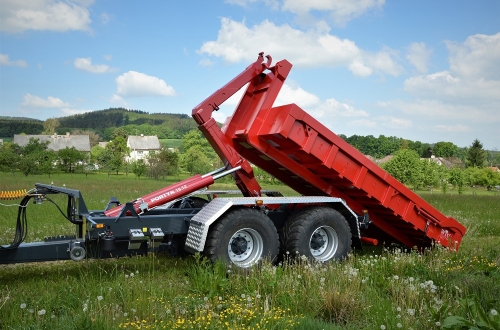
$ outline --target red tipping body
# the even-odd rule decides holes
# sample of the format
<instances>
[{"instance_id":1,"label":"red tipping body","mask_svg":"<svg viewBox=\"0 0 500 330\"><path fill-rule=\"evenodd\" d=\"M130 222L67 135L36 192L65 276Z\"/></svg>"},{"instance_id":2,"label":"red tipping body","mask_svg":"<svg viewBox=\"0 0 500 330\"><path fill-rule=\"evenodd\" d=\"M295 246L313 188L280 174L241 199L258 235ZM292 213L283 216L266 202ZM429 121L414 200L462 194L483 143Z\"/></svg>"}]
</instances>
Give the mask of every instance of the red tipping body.
<instances>
[{"instance_id":1,"label":"red tipping body","mask_svg":"<svg viewBox=\"0 0 500 330\"><path fill-rule=\"evenodd\" d=\"M242 169L233 173L238 186L245 196L260 196L260 187L253 175L249 162L266 171L301 194L309 196L328 196L344 198L348 206L360 215L366 209L373 224L365 235L377 238L379 242L399 241L409 247L425 248L436 242L444 246L457 249L467 229L454 219L444 215L378 166L295 104L272 108L273 104L292 66L288 61L283 60L270 67L270 59L265 63L261 52L258 59L241 74L208 98L193 110L193 117L212 146L228 167L242 166ZM241 100L233 115L228 118L222 128L218 127L211 115L219 105L248 83Z\"/></svg>"}]
</instances>

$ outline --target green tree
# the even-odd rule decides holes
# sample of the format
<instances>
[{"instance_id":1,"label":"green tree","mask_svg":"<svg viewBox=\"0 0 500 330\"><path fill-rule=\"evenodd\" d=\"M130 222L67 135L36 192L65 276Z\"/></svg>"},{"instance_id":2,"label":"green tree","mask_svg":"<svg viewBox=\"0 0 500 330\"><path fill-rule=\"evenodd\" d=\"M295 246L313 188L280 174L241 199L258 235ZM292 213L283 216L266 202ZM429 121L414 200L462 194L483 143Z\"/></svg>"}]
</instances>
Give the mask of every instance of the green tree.
<instances>
[{"instance_id":1,"label":"green tree","mask_svg":"<svg viewBox=\"0 0 500 330\"><path fill-rule=\"evenodd\" d=\"M486 153L481 142L477 139L475 139L470 147L469 147L466 158L466 162L468 167L476 167L481 168L485 166L486 157Z\"/></svg>"},{"instance_id":2,"label":"green tree","mask_svg":"<svg viewBox=\"0 0 500 330\"><path fill-rule=\"evenodd\" d=\"M421 181L422 183L421 174L421 165L420 158L417 152L413 150L407 149L399 149L394 155L394 157L384 164L383 163L383 168L390 174L402 183L406 185L413 185L414 187L418 186Z\"/></svg>"},{"instance_id":3,"label":"green tree","mask_svg":"<svg viewBox=\"0 0 500 330\"><path fill-rule=\"evenodd\" d=\"M458 193L461 194L463 193L463 188L465 184L465 178L464 171L457 167L455 167L450 170L449 175L449 181L456 189L458 186Z\"/></svg>"},{"instance_id":4,"label":"green tree","mask_svg":"<svg viewBox=\"0 0 500 330\"><path fill-rule=\"evenodd\" d=\"M84 164L87 157L84 153L79 151L74 147L66 147L66 148L59 150L58 154L59 162L61 169L69 173L75 173L75 168L79 163Z\"/></svg>"},{"instance_id":5,"label":"green tree","mask_svg":"<svg viewBox=\"0 0 500 330\"><path fill-rule=\"evenodd\" d=\"M170 151L163 147L160 151L156 152L151 152L148 156L148 164L149 168L148 175L155 179L159 179L159 177L163 177L169 175L175 175L178 173L179 161L179 157L177 153Z\"/></svg>"},{"instance_id":6,"label":"green tree","mask_svg":"<svg viewBox=\"0 0 500 330\"><path fill-rule=\"evenodd\" d=\"M48 165L44 163L49 161L52 157L48 151L47 153L49 141L42 142L38 139L30 138L29 142L23 147L19 147L19 159L18 166L21 172L26 176L33 174L40 173L42 169L46 170ZM49 164L52 166L52 163Z\"/></svg>"},{"instance_id":7,"label":"green tree","mask_svg":"<svg viewBox=\"0 0 500 330\"><path fill-rule=\"evenodd\" d=\"M215 153L213 149L206 138L202 134L198 129L194 129L185 134L182 138L181 151L185 154L192 146L198 146L205 154L209 159L214 157Z\"/></svg>"},{"instance_id":8,"label":"green tree","mask_svg":"<svg viewBox=\"0 0 500 330\"><path fill-rule=\"evenodd\" d=\"M445 171L446 168L442 165L440 165L435 162L428 159L420 159L421 165L421 177L420 175L421 183L422 187L434 187L438 186L440 182L444 179Z\"/></svg>"},{"instance_id":9,"label":"green tree","mask_svg":"<svg viewBox=\"0 0 500 330\"><path fill-rule=\"evenodd\" d=\"M445 158L449 157L453 157L457 156L458 150L460 148L451 142L437 142L433 147L433 154L437 157L445 157Z\"/></svg>"},{"instance_id":10,"label":"green tree","mask_svg":"<svg viewBox=\"0 0 500 330\"><path fill-rule=\"evenodd\" d=\"M14 174L16 167L17 169L17 164L19 160L19 156L18 155L15 151L15 147L13 143L4 143L0 148L0 171L3 172L7 172L11 171L13 175Z\"/></svg>"},{"instance_id":11,"label":"green tree","mask_svg":"<svg viewBox=\"0 0 500 330\"><path fill-rule=\"evenodd\" d=\"M132 172L140 179L141 176L145 176L147 172L147 166L144 161L143 159L139 159L132 162Z\"/></svg>"},{"instance_id":12,"label":"green tree","mask_svg":"<svg viewBox=\"0 0 500 330\"><path fill-rule=\"evenodd\" d=\"M59 120L56 118L50 118L46 120L45 120L43 124L44 130L43 134L51 135L55 133L56 133L57 128L59 128L60 124Z\"/></svg>"},{"instance_id":13,"label":"green tree","mask_svg":"<svg viewBox=\"0 0 500 330\"><path fill-rule=\"evenodd\" d=\"M201 146L195 145L187 150L183 155L182 160L182 164L184 167L191 175L196 174L204 174L211 171L212 167L210 160L206 155Z\"/></svg>"},{"instance_id":14,"label":"green tree","mask_svg":"<svg viewBox=\"0 0 500 330\"><path fill-rule=\"evenodd\" d=\"M106 164L106 168L116 172L118 175L118 171L122 168L124 162L124 158L130 153L130 149L127 145L126 138L120 135L116 137L106 145L106 149L111 153L111 157Z\"/></svg>"},{"instance_id":15,"label":"green tree","mask_svg":"<svg viewBox=\"0 0 500 330\"><path fill-rule=\"evenodd\" d=\"M98 163L98 160L100 156L105 150L106 149L98 145L94 145L96 146L91 147L90 153L91 159L90 157L90 161L94 163Z\"/></svg>"}]
</instances>

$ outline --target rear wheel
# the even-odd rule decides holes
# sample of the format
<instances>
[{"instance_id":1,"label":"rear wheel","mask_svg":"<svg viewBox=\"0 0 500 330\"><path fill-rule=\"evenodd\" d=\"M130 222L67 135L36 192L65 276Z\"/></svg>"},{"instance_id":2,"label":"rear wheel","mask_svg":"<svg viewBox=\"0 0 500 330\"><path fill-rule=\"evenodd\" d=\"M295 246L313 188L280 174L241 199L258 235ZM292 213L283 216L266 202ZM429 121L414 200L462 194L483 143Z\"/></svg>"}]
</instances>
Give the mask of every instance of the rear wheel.
<instances>
[{"instance_id":1,"label":"rear wheel","mask_svg":"<svg viewBox=\"0 0 500 330\"><path fill-rule=\"evenodd\" d=\"M226 262L230 262L241 268L247 268L256 264L263 258L269 258L273 263L278 255L279 247L279 241L277 232L275 227L269 218L261 212L257 210L248 208L241 208L232 210L211 226L206 242L204 251L204 255L213 261L220 259Z\"/></svg>"},{"instance_id":2,"label":"rear wheel","mask_svg":"<svg viewBox=\"0 0 500 330\"><path fill-rule=\"evenodd\" d=\"M297 212L291 216L285 225L283 235L284 247L286 251L294 256L304 256L311 260L325 262L334 259L341 259L347 256L351 247L351 234L349 226L344 217L337 211L328 207L311 207Z\"/></svg>"}]
</instances>

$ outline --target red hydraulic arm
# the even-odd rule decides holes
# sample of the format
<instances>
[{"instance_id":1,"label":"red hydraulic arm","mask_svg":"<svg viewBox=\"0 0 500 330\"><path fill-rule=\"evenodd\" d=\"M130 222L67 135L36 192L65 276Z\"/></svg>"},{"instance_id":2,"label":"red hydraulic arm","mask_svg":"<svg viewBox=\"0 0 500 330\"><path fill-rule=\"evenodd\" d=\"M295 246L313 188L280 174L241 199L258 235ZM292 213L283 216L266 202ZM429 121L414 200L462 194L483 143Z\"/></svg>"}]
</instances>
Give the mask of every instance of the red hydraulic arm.
<instances>
[{"instance_id":1,"label":"red hydraulic arm","mask_svg":"<svg viewBox=\"0 0 500 330\"><path fill-rule=\"evenodd\" d=\"M133 207L138 214L142 213L156 207L170 202L213 184L216 179L231 173L240 169L240 167L236 167L230 170L222 172L224 168L219 169L204 175L196 175L179 182L156 191L141 197L133 201ZM120 205L108 210L104 212L107 217L118 217L122 211L124 205Z\"/></svg>"},{"instance_id":2,"label":"red hydraulic arm","mask_svg":"<svg viewBox=\"0 0 500 330\"><path fill-rule=\"evenodd\" d=\"M252 124L259 109L271 107L287 75L291 68L291 64L285 60L281 64L270 67L272 59L268 54L266 57L268 61L264 62L263 53L259 53L258 59L235 78L207 98L192 110L192 115L195 121L199 124L199 128L227 167L241 166L242 169L233 173L237 186L242 192L244 196L261 196L261 187L255 179L249 162L243 158L238 150L242 145L234 145L232 140L228 138L235 128L240 128L242 123ZM227 122L236 123L238 125L231 125L220 128L212 117L213 110L217 111L220 105L248 83L248 86L232 118L228 118ZM266 74L262 73L267 69L271 72Z\"/></svg>"}]
</instances>

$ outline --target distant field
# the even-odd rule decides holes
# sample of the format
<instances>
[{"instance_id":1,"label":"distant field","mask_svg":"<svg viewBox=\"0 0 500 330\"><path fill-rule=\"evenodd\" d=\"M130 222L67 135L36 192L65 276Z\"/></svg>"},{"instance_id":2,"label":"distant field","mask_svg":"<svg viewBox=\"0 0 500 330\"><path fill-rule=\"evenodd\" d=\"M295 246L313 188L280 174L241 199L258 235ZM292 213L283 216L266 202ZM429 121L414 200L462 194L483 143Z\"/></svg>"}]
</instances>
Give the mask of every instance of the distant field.
<instances>
[{"instance_id":1,"label":"distant field","mask_svg":"<svg viewBox=\"0 0 500 330\"><path fill-rule=\"evenodd\" d=\"M468 322L467 329L499 329L500 318L500 197L496 191L462 195L434 191L418 193L447 216L452 216L468 228L458 253L438 247L424 253L404 252L396 247L367 247L352 254L343 263L311 264L305 261L272 265L267 262L244 273L222 264L212 264L198 256L176 257L154 254L144 257L101 260L86 260L78 263L70 261L12 265L0 265L0 329L338 329L461 329L460 322ZM111 195L123 201L132 200L180 179L168 177L168 182L145 179L138 180L132 175L108 176L104 174L81 175L25 176L0 173L0 191L32 188L35 182L63 185L81 191L90 209L103 208ZM27 241L43 240L44 236L71 233L72 227L51 203L39 205L29 204L27 211L29 231ZM8 244L13 238L19 200L0 200L0 244ZM283 186L270 186L265 189L281 190L288 195L293 191ZM234 189L234 185L218 183L214 189ZM488 321L494 326L476 326Z\"/></svg>"},{"instance_id":2,"label":"distant field","mask_svg":"<svg viewBox=\"0 0 500 330\"><path fill-rule=\"evenodd\" d=\"M162 145L163 146L169 148L180 148L182 140L180 139L161 139L159 140Z\"/></svg>"}]
</instances>

